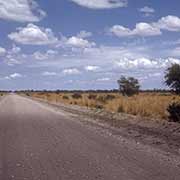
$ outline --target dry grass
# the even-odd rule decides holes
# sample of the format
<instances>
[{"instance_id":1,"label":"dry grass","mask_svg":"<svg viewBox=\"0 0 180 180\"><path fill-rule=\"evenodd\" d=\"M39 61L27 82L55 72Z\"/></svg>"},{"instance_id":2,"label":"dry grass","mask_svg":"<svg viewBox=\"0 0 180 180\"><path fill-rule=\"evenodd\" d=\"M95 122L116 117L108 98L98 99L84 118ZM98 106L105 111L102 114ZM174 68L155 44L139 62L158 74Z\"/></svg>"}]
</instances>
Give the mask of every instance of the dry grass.
<instances>
[{"instance_id":1,"label":"dry grass","mask_svg":"<svg viewBox=\"0 0 180 180\"><path fill-rule=\"evenodd\" d=\"M7 94L8 93L0 92L0 97L1 97Z\"/></svg>"},{"instance_id":2,"label":"dry grass","mask_svg":"<svg viewBox=\"0 0 180 180\"><path fill-rule=\"evenodd\" d=\"M159 93L141 93L132 97L124 97L117 93L84 93L80 94L70 93L44 93L42 92L38 93L34 92L36 93L30 93L29 95L33 97L40 98L46 100L50 102L61 102L66 104L70 104L89 107L90 108L97 108L104 109L111 112L120 112L147 117L156 118L167 119L168 114L166 110L169 104L174 101L180 101L180 96L178 96L166 93L167 94Z\"/></svg>"}]
</instances>

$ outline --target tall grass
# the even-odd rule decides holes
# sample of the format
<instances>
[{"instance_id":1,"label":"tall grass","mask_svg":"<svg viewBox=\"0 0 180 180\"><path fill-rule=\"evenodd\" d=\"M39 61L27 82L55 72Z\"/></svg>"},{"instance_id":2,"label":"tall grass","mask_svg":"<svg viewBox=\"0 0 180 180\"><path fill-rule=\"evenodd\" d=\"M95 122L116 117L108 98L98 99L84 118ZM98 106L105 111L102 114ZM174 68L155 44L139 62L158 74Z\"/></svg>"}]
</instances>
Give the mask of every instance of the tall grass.
<instances>
[{"instance_id":1,"label":"tall grass","mask_svg":"<svg viewBox=\"0 0 180 180\"><path fill-rule=\"evenodd\" d=\"M120 112L147 117L156 118L167 119L168 117L167 108L170 103L174 101L180 101L180 97L169 93L164 94L162 93L141 93L132 97L124 97L121 95L117 93L84 93L80 94L66 93L46 93L40 92L42 93L31 93L30 95L33 97L39 98L52 102L70 104L89 107L90 108L95 108L104 109L107 111L120 113Z\"/></svg>"}]
</instances>

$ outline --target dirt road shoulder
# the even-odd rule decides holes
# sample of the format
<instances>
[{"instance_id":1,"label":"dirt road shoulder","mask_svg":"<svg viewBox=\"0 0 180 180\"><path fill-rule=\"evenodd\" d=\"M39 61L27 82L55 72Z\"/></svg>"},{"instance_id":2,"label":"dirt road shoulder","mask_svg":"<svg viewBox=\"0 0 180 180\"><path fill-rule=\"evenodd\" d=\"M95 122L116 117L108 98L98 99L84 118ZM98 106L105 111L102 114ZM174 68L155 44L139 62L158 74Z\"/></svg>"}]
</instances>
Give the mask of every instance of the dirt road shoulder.
<instances>
[{"instance_id":1,"label":"dirt road shoulder","mask_svg":"<svg viewBox=\"0 0 180 180\"><path fill-rule=\"evenodd\" d=\"M168 154L168 153L172 153L176 155L180 155L180 124L176 123L171 123L166 121L155 119L157 120L151 119L147 119L135 116L119 113L121 114L106 112L104 110L90 109L83 107L71 105L64 105L66 104L48 102L40 99L33 99L40 102L47 106L52 108L57 111L63 111L68 114L71 118L77 121L77 119L82 123L86 123L96 127L106 129L114 135L118 136L119 135L127 138L132 139L138 143L142 143L146 145L149 145L164 151Z\"/></svg>"}]
</instances>

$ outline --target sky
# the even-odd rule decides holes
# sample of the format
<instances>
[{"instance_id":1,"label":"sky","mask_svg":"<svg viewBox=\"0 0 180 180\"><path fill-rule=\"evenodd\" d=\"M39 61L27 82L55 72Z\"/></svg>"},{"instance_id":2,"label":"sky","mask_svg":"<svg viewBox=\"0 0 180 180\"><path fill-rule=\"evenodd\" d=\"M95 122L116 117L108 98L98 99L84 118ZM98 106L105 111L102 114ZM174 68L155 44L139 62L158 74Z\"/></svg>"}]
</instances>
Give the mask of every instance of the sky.
<instances>
[{"instance_id":1,"label":"sky","mask_svg":"<svg viewBox=\"0 0 180 180\"><path fill-rule=\"evenodd\" d=\"M170 1L158 0L52 0L0 0L0 89L5 90L16 90L31 89L40 90L47 89L51 90L62 89L70 90L79 89L113 89L118 88L117 81L122 75L127 76L133 76L139 80L142 89L166 88L163 82L165 69L174 63L180 63L180 0L174 0Z\"/></svg>"}]
</instances>

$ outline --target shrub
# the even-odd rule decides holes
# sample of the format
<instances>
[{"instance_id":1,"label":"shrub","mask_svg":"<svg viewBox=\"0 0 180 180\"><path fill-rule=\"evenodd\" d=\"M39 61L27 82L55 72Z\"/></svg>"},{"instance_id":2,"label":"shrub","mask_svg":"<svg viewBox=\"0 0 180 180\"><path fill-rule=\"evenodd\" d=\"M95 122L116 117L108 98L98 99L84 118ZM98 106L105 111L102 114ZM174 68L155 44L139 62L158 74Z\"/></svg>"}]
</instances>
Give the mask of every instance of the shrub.
<instances>
[{"instance_id":1,"label":"shrub","mask_svg":"<svg viewBox=\"0 0 180 180\"><path fill-rule=\"evenodd\" d=\"M97 97L97 95L93 94L89 94L88 99L93 100L95 100Z\"/></svg>"},{"instance_id":2,"label":"shrub","mask_svg":"<svg viewBox=\"0 0 180 180\"><path fill-rule=\"evenodd\" d=\"M97 104L95 106L96 109L103 109L103 105Z\"/></svg>"},{"instance_id":3,"label":"shrub","mask_svg":"<svg viewBox=\"0 0 180 180\"><path fill-rule=\"evenodd\" d=\"M81 99L82 97L82 95L78 93L74 93L72 96L72 98L77 99Z\"/></svg>"},{"instance_id":4,"label":"shrub","mask_svg":"<svg viewBox=\"0 0 180 180\"><path fill-rule=\"evenodd\" d=\"M64 100L68 100L69 98L69 97L65 95L62 97Z\"/></svg>"},{"instance_id":5,"label":"shrub","mask_svg":"<svg viewBox=\"0 0 180 180\"><path fill-rule=\"evenodd\" d=\"M115 99L115 96L113 95L108 94L105 98L105 100L111 100Z\"/></svg>"},{"instance_id":6,"label":"shrub","mask_svg":"<svg viewBox=\"0 0 180 180\"><path fill-rule=\"evenodd\" d=\"M99 96L97 99L99 102L104 103L106 102L105 96L101 95L103 96Z\"/></svg>"},{"instance_id":7,"label":"shrub","mask_svg":"<svg viewBox=\"0 0 180 180\"><path fill-rule=\"evenodd\" d=\"M124 109L122 105L119 105L118 109L117 110L118 113L123 113L124 111Z\"/></svg>"},{"instance_id":8,"label":"shrub","mask_svg":"<svg viewBox=\"0 0 180 180\"><path fill-rule=\"evenodd\" d=\"M175 102L171 104L170 104L167 110L169 114L169 120L172 122L179 122L180 124L180 103L176 102Z\"/></svg>"}]
</instances>

